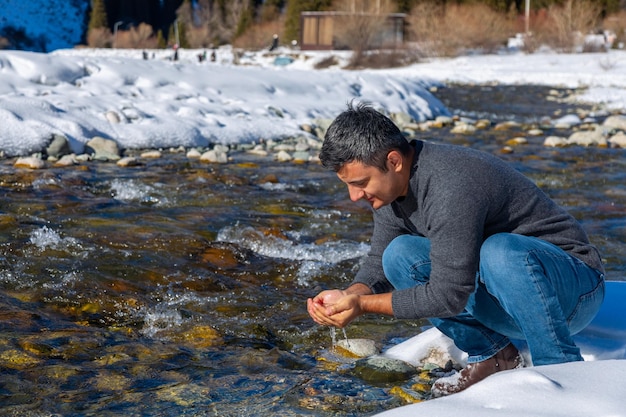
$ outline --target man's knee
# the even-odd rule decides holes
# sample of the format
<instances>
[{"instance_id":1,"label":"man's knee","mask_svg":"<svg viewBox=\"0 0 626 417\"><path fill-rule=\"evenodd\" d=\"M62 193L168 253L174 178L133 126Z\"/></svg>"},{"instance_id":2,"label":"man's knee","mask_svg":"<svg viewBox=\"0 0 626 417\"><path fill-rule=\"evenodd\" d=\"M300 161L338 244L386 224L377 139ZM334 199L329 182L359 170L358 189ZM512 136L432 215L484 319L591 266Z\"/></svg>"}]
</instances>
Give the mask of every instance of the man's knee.
<instances>
[{"instance_id":1,"label":"man's knee","mask_svg":"<svg viewBox=\"0 0 626 417\"><path fill-rule=\"evenodd\" d=\"M428 276L430 269L430 261L429 257L430 249L430 244L427 239L419 236L409 235L402 235L395 238L387 247L382 256L382 260L383 270L387 278L392 284L398 288L395 281L401 277L415 279L414 275Z\"/></svg>"},{"instance_id":2,"label":"man's knee","mask_svg":"<svg viewBox=\"0 0 626 417\"><path fill-rule=\"evenodd\" d=\"M430 246L427 239L419 236L409 235L400 235L391 241L383 253L382 259L383 265L396 263L400 259L410 259L417 255L420 256L424 256L422 254L428 255L430 251Z\"/></svg>"},{"instance_id":3,"label":"man's knee","mask_svg":"<svg viewBox=\"0 0 626 417\"><path fill-rule=\"evenodd\" d=\"M522 241L524 236L507 233L500 233L488 237L482 244L480 252L480 261L481 269L486 268L502 270L506 267L510 267L513 262L521 255L526 252Z\"/></svg>"}]
</instances>

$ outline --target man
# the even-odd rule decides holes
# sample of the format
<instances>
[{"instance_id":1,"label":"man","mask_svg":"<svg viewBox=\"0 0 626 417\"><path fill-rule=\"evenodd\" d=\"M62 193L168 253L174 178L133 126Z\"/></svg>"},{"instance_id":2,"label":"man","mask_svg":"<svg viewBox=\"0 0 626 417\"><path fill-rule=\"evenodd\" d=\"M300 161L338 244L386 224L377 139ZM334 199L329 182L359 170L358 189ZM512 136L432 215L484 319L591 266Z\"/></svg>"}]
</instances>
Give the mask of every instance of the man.
<instances>
[{"instance_id":1,"label":"man","mask_svg":"<svg viewBox=\"0 0 626 417\"><path fill-rule=\"evenodd\" d=\"M604 296L604 273L600 256L577 221L545 195L535 184L497 157L468 148L417 141L409 143L390 119L365 105L349 106L329 127L320 155L322 164L336 172L340 180L346 184L352 201L367 200L373 208L374 226L370 251L351 285L343 290L326 290L307 301L308 312L317 324L342 328L364 313L377 313L404 319L426 318L468 355L468 365L458 373L434 382L433 395L438 396L459 392L498 371L522 367L523 359L510 339L526 340L534 366L584 360L571 337L588 325L598 311Z\"/></svg>"}]
</instances>

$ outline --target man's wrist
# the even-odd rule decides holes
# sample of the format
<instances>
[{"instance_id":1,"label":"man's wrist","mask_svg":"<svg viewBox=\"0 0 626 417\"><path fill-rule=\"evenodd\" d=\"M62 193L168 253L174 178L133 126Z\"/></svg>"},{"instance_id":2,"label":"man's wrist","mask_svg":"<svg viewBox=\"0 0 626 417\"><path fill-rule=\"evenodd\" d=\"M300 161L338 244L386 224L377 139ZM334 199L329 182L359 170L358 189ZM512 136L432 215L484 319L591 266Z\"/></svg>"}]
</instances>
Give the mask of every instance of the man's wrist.
<instances>
[{"instance_id":1,"label":"man's wrist","mask_svg":"<svg viewBox=\"0 0 626 417\"><path fill-rule=\"evenodd\" d=\"M347 295L353 294L358 295L368 295L372 294L372 292L370 288L366 285L362 283L355 283L343 291Z\"/></svg>"}]
</instances>

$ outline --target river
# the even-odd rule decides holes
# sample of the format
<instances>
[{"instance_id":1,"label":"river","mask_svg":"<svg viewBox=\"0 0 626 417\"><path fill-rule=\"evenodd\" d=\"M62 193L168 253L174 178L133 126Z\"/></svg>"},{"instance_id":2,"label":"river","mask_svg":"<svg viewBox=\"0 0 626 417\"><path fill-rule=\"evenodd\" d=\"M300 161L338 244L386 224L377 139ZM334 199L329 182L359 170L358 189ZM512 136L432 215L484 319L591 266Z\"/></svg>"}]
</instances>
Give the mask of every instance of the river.
<instances>
[{"instance_id":1,"label":"river","mask_svg":"<svg viewBox=\"0 0 626 417\"><path fill-rule=\"evenodd\" d=\"M324 360L331 344L330 330L314 325L306 313L305 301L321 289L344 286L352 277L367 250L372 220L367 206L349 201L345 187L318 164L281 163L240 152L227 165L208 164L186 158L183 153L169 153L131 169L96 161L72 167L31 171L13 168L11 160L0 161L0 414L27 416L152 415L169 416L365 416L404 404L402 399L389 392L392 385L369 383ZM529 177L581 221L604 256L608 279L623 280L626 275L626 223L626 150L605 148L547 148L539 137L507 154L500 152L512 132L480 131L474 136L452 135L446 128L419 134L423 139L468 145L499 155ZM535 123L542 117L591 108L548 99L548 87L458 86L436 92L448 108L463 116ZM347 327L347 337L374 339L381 349L420 332L428 323L366 316Z\"/></svg>"}]
</instances>

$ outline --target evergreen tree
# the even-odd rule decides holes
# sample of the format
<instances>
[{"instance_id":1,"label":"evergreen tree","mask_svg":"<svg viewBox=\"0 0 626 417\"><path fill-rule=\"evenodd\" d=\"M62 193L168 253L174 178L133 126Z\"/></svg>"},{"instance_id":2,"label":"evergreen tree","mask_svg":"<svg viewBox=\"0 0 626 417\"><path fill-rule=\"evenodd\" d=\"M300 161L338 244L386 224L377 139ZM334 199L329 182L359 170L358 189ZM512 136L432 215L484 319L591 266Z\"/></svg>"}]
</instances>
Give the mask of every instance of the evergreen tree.
<instances>
[{"instance_id":1,"label":"evergreen tree","mask_svg":"<svg viewBox=\"0 0 626 417\"><path fill-rule=\"evenodd\" d=\"M179 22L178 21L180 47L185 48L189 48L190 46L189 42L187 38L187 26Z\"/></svg>"},{"instance_id":2,"label":"evergreen tree","mask_svg":"<svg viewBox=\"0 0 626 417\"><path fill-rule=\"evenodd\" d=\"M88 31L99 28L108 28L108 22L105 3L104 0L92 0L92 5L88 27Z\"/></svg>"},{"instance_id":3,"label":"evergreen tree","mask_svg":"<svg viewBox=\"0 0 626 417\"><path fill-rule=\"evenodd\" d=\"M164 36L162 30L158 30L157 35L157 47L161 49L163 49L167 47L167 41Z\"/></svg>"},{"instance_id":4,"label":"evergreen tree","mask_svg":"<svg viewBox=\"0 0 626 417\"><path fill-rule=\"evenodd\" d=\"M410 13L412 9L416 6L419 0L396 0L397 7L399 13Z\"/></svg>"},{"instance_id":5,"label":"evergreen tree","mask_svg":"<svg viewBox=\"0 0 626 417\"><path fill-rule=\"evenodd\" d=\"M235 39L241 35L253 24L254 20L254 12L253 8L250 3L250 1L248 1L244 8L243 12L241 13L239 21L238 20L235 35Z\"/></svg>"}]
</instances>

